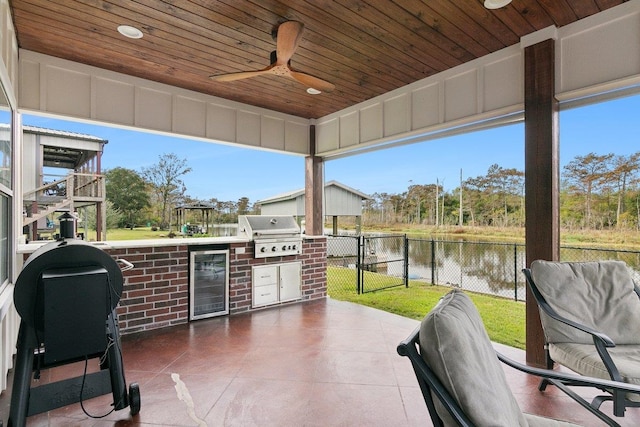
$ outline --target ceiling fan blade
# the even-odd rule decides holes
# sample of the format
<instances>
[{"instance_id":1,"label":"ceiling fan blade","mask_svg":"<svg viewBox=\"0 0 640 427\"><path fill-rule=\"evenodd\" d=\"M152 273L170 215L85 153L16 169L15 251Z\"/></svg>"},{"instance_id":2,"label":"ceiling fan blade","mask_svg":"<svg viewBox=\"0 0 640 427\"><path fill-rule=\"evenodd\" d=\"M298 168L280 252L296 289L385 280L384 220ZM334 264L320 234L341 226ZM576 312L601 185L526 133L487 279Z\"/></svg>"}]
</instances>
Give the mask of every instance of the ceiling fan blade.
<instances>
[{"instance_id":1,"label":"ceiling fan blade","mask_svg":"<svg viewBox=\"0 0 640 427\"><path fill-rule=\"evenodd\" d=\"M276 64L281 65L287 64L298 46L301 39L304 26L301 22L295 21L287 21L279 25L277 32L276 49L277 59Z\"/></svg>"},{"instance_id":2,"label":"ceiling fan blade","mask_svg":"<svg viewBox=\"0 0 640 427\"><path fill-rule=\"evenodd\" d=\"M289 62L300 42L305 25L297 21L286 21L279 25L277 32L275 58L273 58L274 54L272 52L272 62L269 66L262 70L238 72L209 76L212 80L220 82L229 82L253 77L265 74L273 74L277 76L283 76L291 78L303 84L308 88L312 88L324 92L330 92L334 90L336 86L329 82L305 73L297 72L290 69Z\"/></svg>"},{"instance_id":3,"label":"ceiling fan blade","mask_svg":"<svg viewBox=\"0 0 640 427\"><path fill-rule=\"evenodd\" d=\"M262 70L240 72L230 73L218 75L214 75L210 76L210 79L220 82L227 82L239 80L253 77L261 75L267 73L269 73L272 67L271 66L267 68Z\"/></svg>"},{"instance_id":4,"label":"ceiling fan blade","mask_svg":"<svg viewBox=\"0 0 640 427\"><path fill-rule=\"evenodd\" d=\"M307 86L308 87L316 89L322 92L331 92L335 89L335 85L331 83L316 77L310 75L305 73L298 72L291 70L289 75L294 79Z\"/></svg>"}]
</instances>

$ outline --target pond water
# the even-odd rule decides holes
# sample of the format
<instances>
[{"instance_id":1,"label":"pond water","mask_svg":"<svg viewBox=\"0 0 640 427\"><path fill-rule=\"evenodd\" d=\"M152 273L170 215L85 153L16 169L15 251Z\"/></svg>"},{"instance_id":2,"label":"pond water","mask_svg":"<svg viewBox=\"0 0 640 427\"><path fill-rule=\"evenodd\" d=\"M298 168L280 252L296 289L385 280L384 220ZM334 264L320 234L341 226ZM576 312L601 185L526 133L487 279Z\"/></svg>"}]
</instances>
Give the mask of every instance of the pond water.
<instances>
[{"instance_id":1,"label":"pond water","mask_svg":"<svg viewBox=\"0 0 640 427\"><path fill-rule=\"evenodd\" d=\"M407 236L408 276L410 280L416 280L519 300L524 300L526 283L522 270L526 264L525 244L483 242L479 241L458 239L446 240L431 240ZM400 237L391 239L384 235L367 235L364 240L365 249L367 256L374 256L379 260L391 260L386 267L387 275L402 277L404 270L404 263L394 261L404 257L404 240ZM590 249L570 247L561 247L561 261L589 261L615 259L625 261L632 271L635 280L640 284L640 252L602 249ZM354 251L357 242L353 236L328 245L329 256L347 245L348 251Z\"/></svg>"},{"instance_id":2,"label":"pond water","mask_svg":"<svg viewBox=\"0 0 640 427\"><path fill-rule=\"evenodd\" d=\"M208 231L208 234L212 237L223 237L236 236L237 234L238 224L213 224Z\"/></svg>"}]
</instances>

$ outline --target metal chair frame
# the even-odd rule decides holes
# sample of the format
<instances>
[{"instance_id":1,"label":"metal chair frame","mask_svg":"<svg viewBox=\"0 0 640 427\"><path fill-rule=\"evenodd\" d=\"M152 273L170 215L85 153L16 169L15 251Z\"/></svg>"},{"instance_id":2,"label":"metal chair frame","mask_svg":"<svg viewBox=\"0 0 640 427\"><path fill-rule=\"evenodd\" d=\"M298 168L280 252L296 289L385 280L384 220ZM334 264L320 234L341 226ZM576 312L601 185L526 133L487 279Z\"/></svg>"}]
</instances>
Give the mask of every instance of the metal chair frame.
<instances>
[{"instance_id":1,"label":"metal chair frame","mask_svg":"<svg viewBox=\"0 0 640 427\"><path fill-rule=\"evenodd\" d=\"M467 416L464 411L435 374L424 361L419 349L419 326L410 335L397 346L398 354L409 358L413 368L434 427L444 427L443 422L435 410L434 396L438 399L451 415L458 425L464 427L474 427L473 423ZM533 367L522 364L507 357L496 351L496 357L507 366L530 375L539 377L551 384L555 385L566 393L570 397L609 426L619 426L619 424L597 408L593 407L590 403L567 386L594 387L601 390L615 389L624 392L640 393L640 386L621 382L588 377L580 375Z\"/></svg>"},{"instance_id":2,"label":"metal chair frame","mask_svg":"<svg viewBox=\"0 0 640 427\"><path fill-rule=\"evenodd\" d=\"M605 334L587 326L566 318L556 312L549 304L536 285L532 277L530 269L524 268L523 272L533 296L539 308L547 315L557 321L586 333L592 337L595 349L609 374L611 380L617 384L625 383L616 365L607 349L617 346L612 339ZM623 417L626 407L640 407L640 402L631 401L624 396L630 391L620 387L596 387L607 394L595 397L588 406L594 410L600 412L599 408L604 401L613 401L613 414L617 417ZM567 394L573 392L567 387L577 385L569 381L550 381L543 378L538 388L542 392L551 383ZM550 356L547 342L545 342L546 369L553 369L555 362ZM640 299L640 289L634 284L634 292Z\"/></svg>"}]
</instances>

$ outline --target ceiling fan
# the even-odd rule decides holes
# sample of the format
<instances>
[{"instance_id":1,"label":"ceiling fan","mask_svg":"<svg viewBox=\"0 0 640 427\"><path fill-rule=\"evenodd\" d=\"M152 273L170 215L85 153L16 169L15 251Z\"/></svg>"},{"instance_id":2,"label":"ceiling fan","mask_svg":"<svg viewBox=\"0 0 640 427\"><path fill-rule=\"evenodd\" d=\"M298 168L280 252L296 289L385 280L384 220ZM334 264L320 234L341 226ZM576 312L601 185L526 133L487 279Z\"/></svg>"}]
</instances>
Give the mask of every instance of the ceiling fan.
<instances>
[{"instance_id":1,"label":"ceiling fan","mask_svg":"<svg viewBox=\"0 0 640 427\"><path fill-rule=\"evenodd\" d=\"M271 54L271 64L267 67L261 70L230 73L210 76L211 80L222 82L227 82L254 77L267 74L272 74L291 78L305 85L310 88L323 92L331 92L336 87L331 83L308 74L292 70L289 63L301 39L304 26L301 22L295 21L287 21L279 25L276 36L276 51Z\"/></svg>"}]
</instances>

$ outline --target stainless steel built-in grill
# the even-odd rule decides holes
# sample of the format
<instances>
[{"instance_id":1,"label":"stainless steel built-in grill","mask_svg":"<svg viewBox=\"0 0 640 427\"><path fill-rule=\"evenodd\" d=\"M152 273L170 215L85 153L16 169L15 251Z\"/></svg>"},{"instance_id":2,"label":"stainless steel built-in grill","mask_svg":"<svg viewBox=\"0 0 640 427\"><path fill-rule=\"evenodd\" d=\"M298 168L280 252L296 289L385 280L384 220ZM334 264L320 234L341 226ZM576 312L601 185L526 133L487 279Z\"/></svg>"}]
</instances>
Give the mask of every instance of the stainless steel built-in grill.
<instances>
[{"instance_id":1,"label":"stainless steel built-in grill","mask_svg":"<svg viewBox=\"0 0 640 427\"><path fill-rule=\"evenodd\" d=\"M238 217L238 236L250 237L254 242L255 246L254 253L255 258L262 258L279 256L296 255L301 254L302 246L302 240L301 231L293 216L288 216L284 215L276 216L247 215Z\"/></svg>"}]
</instances>

